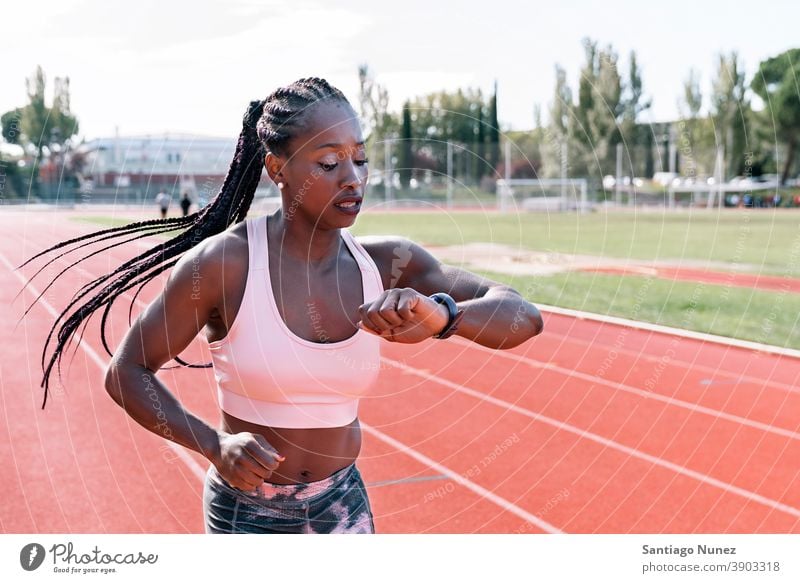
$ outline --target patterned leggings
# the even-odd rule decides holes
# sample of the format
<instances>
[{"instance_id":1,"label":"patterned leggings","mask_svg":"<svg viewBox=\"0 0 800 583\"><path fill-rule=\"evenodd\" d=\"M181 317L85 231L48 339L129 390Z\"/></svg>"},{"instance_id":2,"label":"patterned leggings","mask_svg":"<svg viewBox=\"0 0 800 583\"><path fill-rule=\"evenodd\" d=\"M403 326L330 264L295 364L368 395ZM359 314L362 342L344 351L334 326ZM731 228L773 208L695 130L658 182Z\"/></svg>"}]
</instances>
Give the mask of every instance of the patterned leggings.
<instances>
[{"instance_id":1,"label":"patterned leggings","mask_svg":"<svg viewBox=\"0 0 800 583\"><path fill-rule=\"evenodd\" d=\"M361 476L354 462L322 480L306 483L283 485L264 482L257 490L247 492L231 487L219 474L212 464L207 471L203 494L203 501L206 533L331 533L373 534L374 530L373 517L366 490Z\"/></svg>"}]
</instances>

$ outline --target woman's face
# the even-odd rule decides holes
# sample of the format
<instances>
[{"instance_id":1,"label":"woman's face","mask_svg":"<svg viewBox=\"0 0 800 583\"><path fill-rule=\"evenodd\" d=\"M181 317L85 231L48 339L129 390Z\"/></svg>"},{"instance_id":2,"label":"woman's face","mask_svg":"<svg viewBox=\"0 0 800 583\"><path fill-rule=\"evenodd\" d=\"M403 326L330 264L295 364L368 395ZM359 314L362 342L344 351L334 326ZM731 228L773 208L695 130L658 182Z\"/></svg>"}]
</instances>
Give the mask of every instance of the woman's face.
<instances>
[{"instance_id":1,"label":"woman's face","mask_svg":"<svg viewBox=\"0 0 800 583\"><path fill-rule=\"evenodd\" d=\"M320 228L340 228L352 225L361 207L361 201L365 193L368 172L365 145L357 116L348 104L335 101L322 101L307 112L302 130L289 141L287 156L268 155L266 161L270 174L276 182L283 182L284 217L290 221L298 213Z\"/></svg>"}]
</instances>

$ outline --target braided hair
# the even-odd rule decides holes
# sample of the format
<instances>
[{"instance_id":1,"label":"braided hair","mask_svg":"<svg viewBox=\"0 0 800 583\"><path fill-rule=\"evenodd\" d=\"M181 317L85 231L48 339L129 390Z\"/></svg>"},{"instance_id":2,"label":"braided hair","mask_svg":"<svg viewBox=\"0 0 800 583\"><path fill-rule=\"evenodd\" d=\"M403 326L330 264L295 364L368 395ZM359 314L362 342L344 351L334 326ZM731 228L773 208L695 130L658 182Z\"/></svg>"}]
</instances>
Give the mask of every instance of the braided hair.
<instances>
[{"instance_id":1,"label":"braided hair","mask_svg":"<svg viewBox=\"0 0 800 583\"><path fill-rule=\"evenodd\" d=\"M291 138L302 130L309 108L324 99L349 103L343 93L319 77L301 78L289 85L276 90L263 100L251 101L243 117L243 127L239 136L234 156L220 190L205 208L184 217L142 221L94 232L58 243L34 255L15 269L20 269L35 259L52 251L81 242L45 263L28 281L29 284L45 267L66 254L86 246L113 239L125 238L101 248L72 263L59 272L25 312L23 318L62 274L75 265L99 253L141 238L184 229L182 233L121 264L110 273L100 276L77 290L64 310L53 323L44 345L41 358L43 374L40 386L44 388L42 408L46 406L52 369L56 366L61 380L61 358L79 327L83 323L84 330L94 312L102 307L101 334L102 345L109 356L113 356L106 340L105 325L113 303L120 295L137 286L127 314L130 326L134 301L147 283L176 264L184 253L205 239L224 231L232 224L241 222L246 218L261 176L266 151L287 155ZM176 356L174 360L182 366L207 369L211 364L188 364ZM60 322L55 347L47 360L47 349Z\"/></svg>"}]
</instances>

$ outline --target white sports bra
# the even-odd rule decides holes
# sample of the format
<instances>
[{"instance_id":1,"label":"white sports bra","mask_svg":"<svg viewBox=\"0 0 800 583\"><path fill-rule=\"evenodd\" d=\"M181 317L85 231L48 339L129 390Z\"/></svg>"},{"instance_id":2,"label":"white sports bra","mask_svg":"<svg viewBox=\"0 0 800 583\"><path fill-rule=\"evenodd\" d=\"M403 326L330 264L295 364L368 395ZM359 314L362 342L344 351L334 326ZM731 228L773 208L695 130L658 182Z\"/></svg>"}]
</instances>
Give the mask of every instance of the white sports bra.
<instances>
[{"instance_id":1,"label":"white sports bra","mask_svg":"<svg viewBox=\"0 0 800 583\"><path fill-rule=\"evenodd\" d=\"M265 426L291 428L335 427L349 425L357 416L359 398L368 392L377 378L380 366L380 337L360 329L352 336L340 342L320 343L300 338L291 331L282 319L273 295L268 264L267 215L246 220L249 258L245 289L238 312L226 336L220 340L208 343L218 386L219 404L222 410L240 419ZM370 302L383 292L382 280L376 264L348 230L341 229L342 238L357 262L360 270L364 302Z\"/></svg>"}]
</instances>

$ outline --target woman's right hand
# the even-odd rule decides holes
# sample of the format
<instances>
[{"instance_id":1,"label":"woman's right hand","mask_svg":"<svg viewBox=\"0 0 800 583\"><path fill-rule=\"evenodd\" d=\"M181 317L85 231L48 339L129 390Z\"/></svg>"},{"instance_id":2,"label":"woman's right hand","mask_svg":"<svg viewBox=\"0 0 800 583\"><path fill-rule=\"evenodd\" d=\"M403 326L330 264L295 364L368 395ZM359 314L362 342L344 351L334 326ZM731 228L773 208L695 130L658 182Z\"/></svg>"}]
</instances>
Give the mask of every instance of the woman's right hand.
<instances>
[{"instance_id":1,"label":"woman's right hand","mask_svg":"<svg viewBox=\"0 0 800 583\"><path fill-rule=\"evenodd\" d=\"M221 433L219 440L219 453L217 458L212 461L221 477L232 487L245 491L253 490L259 486L266 480L285 458L278 453L267 441L262 435L246 432L233 434Z\"/></svg>"}]
</instances>

